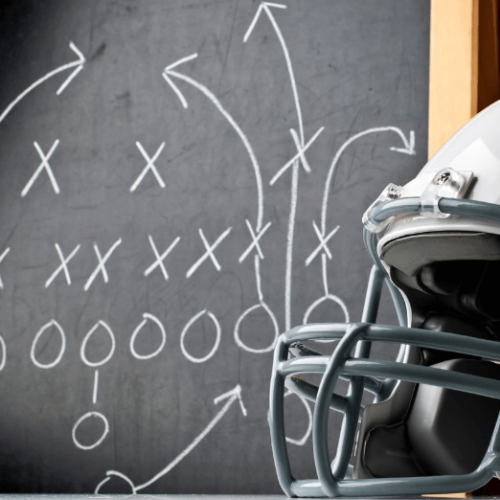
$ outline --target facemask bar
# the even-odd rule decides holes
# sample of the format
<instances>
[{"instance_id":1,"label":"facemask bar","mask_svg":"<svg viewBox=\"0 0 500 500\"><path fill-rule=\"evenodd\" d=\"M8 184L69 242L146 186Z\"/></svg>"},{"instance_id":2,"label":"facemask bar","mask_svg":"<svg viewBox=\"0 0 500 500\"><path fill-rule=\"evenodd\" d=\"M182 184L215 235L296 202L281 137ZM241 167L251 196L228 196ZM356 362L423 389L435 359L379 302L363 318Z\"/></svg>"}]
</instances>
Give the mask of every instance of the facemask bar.
<instances>
[{"instance_id":1,"label":"facemask bar","mask_svg":"<svg viewBox=\"0 0 500 500\"><path fill-rule=\"evenodd\" d=\"M352 451L357 423L362 409L360 402L365 387L376 393L376 400L381 401L388 397L398 379L457 390L500 399L500 381L463 373L443 371L435 368L401 363L401 356L394 362L368 359L371 342L410 344L420 347L473 355L500 362L500 343L492 341L412 328L379 325L375 324L383 281L388 284L402 325L406 324L406 310L400 293L391 283L378 257L376 249L378 236L364 229L365 243L374 263L369 282L361 324L314 324L297 327L281 335L276 346L271 384L269 420L273 450L279 481L287 496L312 497L350 497L449 493L475 490L483 485L500 470L500 418L498 419L486 454L478 468L472 473L460 475L352 480L348 479L348 464ZM294 480L291 472L286 445L283 410L285 381L289 376L295 391L316 402L313 420L313 446L318 479ZM440 211L448 214L479 218L500 222L500 206L471 200L441 198L437 203ZM419 213L422 209L422 198L402 198L382 203L372 208L369 215L370 223L379 224L389 218L404 214ZM295 343L315 339L342 339L331 357L308 353L307 348L296 358L288 360L288 348ZM327 426L330 407L345 414L335 460L330 464ZM319 389L293 377L305 373L324 373ZM350 389L346 397L333 393L338 377L350 379ZM385 378L384 382L377 385L373 377ZM351 359L350 352L356 345L355 354ZM430 211L435 207L423 207Z\"/></svg>"}]
</instances>

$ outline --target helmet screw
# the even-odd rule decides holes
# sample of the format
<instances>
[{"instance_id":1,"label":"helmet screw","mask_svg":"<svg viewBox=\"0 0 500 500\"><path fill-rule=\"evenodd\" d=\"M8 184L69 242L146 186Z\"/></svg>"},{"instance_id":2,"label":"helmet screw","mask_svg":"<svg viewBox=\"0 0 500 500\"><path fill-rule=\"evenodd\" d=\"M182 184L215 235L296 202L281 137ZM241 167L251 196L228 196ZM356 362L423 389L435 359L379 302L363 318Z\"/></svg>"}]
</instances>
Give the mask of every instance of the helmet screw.
<instances>
[{"instance_id":1,"label":"helmet screw","mask_svg":"<svg viewBox=\"0 0 500 500\"><path fill-rule=\"evenodd\" d=\"M451 173L448 171L446 171L441 173L434 179L434 183L440 185L447 183L451 176Z\"/></svg>"}]
</instances>

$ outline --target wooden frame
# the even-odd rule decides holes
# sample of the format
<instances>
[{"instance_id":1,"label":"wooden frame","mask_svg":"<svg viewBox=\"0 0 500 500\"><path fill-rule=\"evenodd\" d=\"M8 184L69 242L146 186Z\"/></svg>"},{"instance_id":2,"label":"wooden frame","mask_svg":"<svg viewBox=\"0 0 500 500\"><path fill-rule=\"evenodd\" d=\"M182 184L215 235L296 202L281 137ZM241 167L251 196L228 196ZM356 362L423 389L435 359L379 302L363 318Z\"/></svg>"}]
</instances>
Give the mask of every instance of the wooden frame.
<instances>
[{"instance_id":1,"label":"wooden frame","mask_svg":"<svg viewBox=\"0 0 500 500\"><path fill-rule=\"evenodd\" d=\"M431 0L430 49L428 154L429 158L463 125L481 110L500 98L499 41L499 0Z\"/></svg>"}]
</instances>

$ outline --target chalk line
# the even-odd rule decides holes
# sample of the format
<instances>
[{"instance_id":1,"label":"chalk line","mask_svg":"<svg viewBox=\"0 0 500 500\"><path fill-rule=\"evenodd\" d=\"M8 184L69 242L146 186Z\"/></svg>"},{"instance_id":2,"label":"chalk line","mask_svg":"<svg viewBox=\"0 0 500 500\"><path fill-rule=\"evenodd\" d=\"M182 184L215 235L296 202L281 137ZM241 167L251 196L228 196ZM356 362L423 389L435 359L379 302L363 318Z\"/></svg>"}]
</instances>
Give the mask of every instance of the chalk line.
<instances>
[{"instance_id":1,"label":"chalk line","mask_svg":"<svg viewBox=\"0 0 500 500\"><path fill-rule=\"evenodd\" d=\"M92 411L85 414L77 420L72 430L72 436L74 444L79 448L83 450L90 450L100 445L105 438L109 432L109 424L107 418L103 414L99 412ZM93 417L100 418L104 424L104 429L102 434L98 440L94 443L90 445L83 445L77 440L76 436L76 432L79 426L87 419Z\"/></svg>"},{"instance_id":2,"label":"chalk line","mask_svg":"<svg viewBox=\"0 0 500 500\"><path fill-rule=\"evenodd\" d=\"M30 354L31 359L34 364L38 367L43 369L47 369L55 367L61 360L64 354L66 346L66 339L64 331L58 322L52 319L52 320L45 324L41 328L37 333L32 343ZM61 337L61 345L59 353L55 360L53 362L44 364L38 361L35 356L35 352L37 343L45 331L52 326L55 326Z\"/></svg>"},{"instance_id":3,"label":"chalk line","mask_svg":"<svg viewBox=\"0 0 500 500\"><path fill-rule=\"evenodd\" d=\"M181 333L180 340L180 344L181 350L185 357L192 362L197 363L202 363L207 361L214 356L219 347L221 339L221 328L220 324L215 315L211 312L206 310L202 310L190 319L183 329ZM212 321L216 329L216 340L212 349L206 356L199 358L193 356L188 353L184 345L184 340L187 333L191 326L200 318L204 315L205 313Z\"/></svg>"},{"instance_id":4,"label":"chalk line","mask_svg":"<svg viewBox=\"0 0 500 500\"><path fill-rule=\"evenodd\" d=\"M206 87L195 80L183 74L173 71L169 69L189 60L196 58L198 54L194 54L178 61L167 67L165 71L167 76L173 76L190 84L202 92L215 106L226 119L237 133L244 145L251 161L254 171L256 180L258 201L258 211L256 225L256 231L259 232L262 226L264 199L260 167L253 149L247 137L229 113L225 110L220 102L214 94ZM166 78L169 85L173 88L183 104L187 109L187 102L180 91L171 80Z\"/></svg>"},{"instance_id":5,"label":"chalk line","mask_svg":"<svg viewBox=\"0 0 500 500\"><path fill-rule=\"evenodd\" d=\"M94 379L93 398L92 400L94 405L97 401L98 385L98 377L99 373L97 369L95 371Z\"/></svg>"},{"instance_id":6,"label":"chalk line","mask_svg":"<svg viewBox=\"0 0 500 500\"><path fill-rule=\"evenodd\" d=\"M96 268L92 273L84 286L84 291L87 291L95 279L99 272L101 272L105 283L108 283L108 275L105 266L106 261L107 261L115 249L122 243L122 239L120 237L102 258L99 249L96 243L94 243L94 248L96 255L98 259L98 264Z\"/></svg>"},{"instance_id":7,"label":"chalk line","mask_svg":"<svg viewBox=\"0 0 500 500\"><path fill-rule=\"evenodd\" d=\"M321 228L323 236L326 234L326 220L329 192L330 188L337 164L346 148L356 140L364 136L369 134L390 131L397 133L401 138L405 148L397 148L391 147L390 150L410 155L415 155L415 136L414 131L410 131L410 141L407 140L403 132L397 127L388 126L386 127L378 127L365 130L353 136L343 143L335 155L329 170L325 186L322 204L321 221Z\"/></svg>"},{"instance_id":8,"label":"chalk line","mask_svg":"<svg viewBox=\"0 0 500 500\"><path fill-rule=\"evenodd\" d=\"M190 277L209 256L218 272L221 268L213 252L218 245L228 236L231 231L232 227L230 227L222 233L212 245L209 245L205 237L201 228L199 229L199 233L204 245L206 249L205 254L197 260L193 266L188 270L186 274L186 278L190 278Z\"/></svg>"},{"instance_id":9,"label":"chalk line","mask_svg":"<svg viewBox=\"0 0 500 500\"><path fill-rule=\"evenodd\" d=\"M156 317L148 313L143 313L143 321L137 326L132 335L130 341L130 350L132 354L135 358L144 360L146 359L150 359L158 355L163 349L165 345L166 341L166 332L164 327L160 320ZM159 347L153 352L149 354L145 355L141 355L136 352L135 347L135 341L137 336L147 322L148 319L152 321L157 324L160 330L162 336L162 340Z\"/></svg>"},{"instance_id":10,"label":"chalk line","mask_svg":"<svg viewBox=\"0 0 500 500\"><path fill-rule=\"evenodd\" d=\"M25 197L38 177L40 175L41 171L45 169L50 180L53 188L57 195L60 193L60 190L54 175L48 161L57 147L60 141L57 139L53 144L51 148L46 156L45 155L36 141L35 140L34 145L42 161L37 169L21 192L21 197Z\"/></svg>"},{"instance_id":11,"label":"chalk line","mask_svg":"<svg viewBox=\"0 0 500 500\"><path fill-rule=\"evenodd\" d=\"M149 236L149 240L156 258L157 259L152 265L148 267L144 273L144 276L148 276L156 267L160 267L164 276L165 280L168 280L169 278L167 271L163 263L163 261L169 254L177 244L180 240L179 236L174 240L164 253L160 256L153 239L151 235L147 235Z\"/></svg>"},{"instance_id":12,"label":"chalk line","mask_svg":"<svg viewBox=\"0 0 500 500\"><path fill-rule=\"evenodd\" d=\"M9 247L4 250L4 251L0 256L0 264L6 256L10 251L10 247ZM0 289L3 289L4 287L3 281L2 280L0 275Z\"/></svg>"},{"instance_id":13,"label":"chalk line","mask_svg":"<svg viewBox=\"0 0 500 500\"><path fill-rule=\"evenodd\" d=\"M61 271L65 271L64 272L66 279L68 285L71 285L71 279L68 268L67 269L67 264L74 256L77 253L81 246L79 243L66 259L61 250L59 245L55 242L55 247L61 261L61 264L48 279L45 284L45 288L48 288L50 285Z\"/></svg>"},{"instance_id":14,"label":"chalk line","mask_svg":"<svg viewBox=\"0 0 500 500\"><path fill-rule=\"evenodd\" d=\"M302 446L306 443L312 432L312 412L310 407L306 399L302 396L289 390L284 394L284 398L285 398L293 394L297 396L303 404L306 410L308 417L308 426L305 433L302 438L298 439L294 439L292 438L286 437L286 441L291 444L298 446Z\"/></svg>"},{"instance_id":15,"label":"chalk line","mask_svg":"<svg viewBox=\"0 0 500 500\"><path fill-rule=\"evenodd\" d=\"M0 343L2 350L2 358L0 364L0 371L2 371L5 366L7 358L7 350L6 345L1 335L0 337Z\"/></svg>"},{"instance_id":16,"label":"chalk line","mask_svg":"<svg viewBox=\"0 0 500 500\"><path fill-rule=\"evenodd\" d=\"M114 353L116 346L115 337L111 329L108 324L101 320L99 320L89 331L83 339L80 351L80 356L83 362L87 365L93 367L101 366L110 360ZM107 356L100 361L96 362L92 362L87 359L85 352L87 344L91 337L100 325L102 326L108 334L110 338L111 342L111 347L109 352Z\"/></svg>"},{"instance_id":17,"label":"chalk line","mask_svg":"<svg viewBox=\"0 0 500 500\"><path fill-rule=\"evenodd\" d=\"M3 120L19 101L21 100L30 92L45 81L62 71L77 66L81 68L77 68L59 88L56 94L59 95L82 69L86 60L82 53L78 49L73 42L70 42L69 47L79 56L78 60L61 66L50 72L32 84L10 103L0 116L0 124Z\"/></svg>"}]
</instances>

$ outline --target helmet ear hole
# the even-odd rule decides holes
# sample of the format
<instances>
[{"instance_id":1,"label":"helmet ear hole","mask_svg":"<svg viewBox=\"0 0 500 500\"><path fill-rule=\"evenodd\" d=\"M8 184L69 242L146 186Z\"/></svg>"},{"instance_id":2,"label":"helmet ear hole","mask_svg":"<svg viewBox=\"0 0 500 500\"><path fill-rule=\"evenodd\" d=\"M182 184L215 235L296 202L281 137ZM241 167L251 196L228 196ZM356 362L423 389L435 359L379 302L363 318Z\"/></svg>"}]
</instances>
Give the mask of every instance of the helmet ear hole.
<instances>
[{"instance_id":1,"label":"helmet ear hole","mask_svg":"<svg viewBox=\"0 0 500 500\"><path fill-rule=\"evenodd\" d=\"M434 263L423 266L419 274L420 281L425 288L434 293L440 295L448 295L455 292L458 288L460 284L460 262L434 262Z\"/></svg>"}]
</instances>

